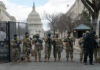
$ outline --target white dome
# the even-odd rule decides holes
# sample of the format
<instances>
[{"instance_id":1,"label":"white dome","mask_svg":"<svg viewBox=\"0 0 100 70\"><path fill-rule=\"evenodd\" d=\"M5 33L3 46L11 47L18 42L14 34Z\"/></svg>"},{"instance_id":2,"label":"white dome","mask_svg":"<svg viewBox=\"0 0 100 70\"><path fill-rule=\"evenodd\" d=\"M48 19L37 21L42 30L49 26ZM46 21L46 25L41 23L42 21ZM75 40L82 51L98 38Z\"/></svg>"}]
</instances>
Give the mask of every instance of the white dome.
<instances>
[{"instance_id":1,"label":"white dome","mask_svg":"<svg viewBox=\"0 0 100 70\"><path fill-rule=\"evenodd\" d=\"M32 12L28 15L27 22L30 24L41 24L41 19L38 13L36 12L34 4L33 7Z\"/></svg>"},{"instance_id":2,"label":"white dome","mask_svg":"<svg viewBox=\"0 0 100 70\"><path fill-rule=\"evenodd\" d=\"M0 7L4 7L2 8L6 9L5 5L1 0L0 3Z\"/></svg>"}]
</instances>

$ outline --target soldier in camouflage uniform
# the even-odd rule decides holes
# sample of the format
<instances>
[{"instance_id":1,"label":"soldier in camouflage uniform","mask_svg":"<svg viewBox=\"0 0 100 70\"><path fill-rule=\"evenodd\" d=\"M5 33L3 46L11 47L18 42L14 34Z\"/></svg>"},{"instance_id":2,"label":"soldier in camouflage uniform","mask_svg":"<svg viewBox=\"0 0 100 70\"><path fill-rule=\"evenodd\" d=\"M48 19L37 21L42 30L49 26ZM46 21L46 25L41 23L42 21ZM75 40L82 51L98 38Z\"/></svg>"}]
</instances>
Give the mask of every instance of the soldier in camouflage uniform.
<instances>
[{"instance_id":1,"label":"soldier in camouflage uniform","mask_svg":"<svg viewBox=\"0 0 100 70\"><path fill-rule=\"evenodd\" d=\"M62 38L61 40L58 36L58 34L57 32L55 38L53 38L53 43L55 43L55 45L53 45L54 53L54 61L56 61L57 59L58 56L58 60L59 62L61 59L61 53L63 49L63 45Z\"/></svg>"},{"instance_id":2,"label":"soldier in camouflage uniform","mask_svg":"<svg viewBox=\"0 0 100 70\"><path fill-rule=\"evenodd\" d=\"M35 51L34 49L35 55L35 59L36 63L38 58L40 63L41 61L41 51L43 48L42 44L42 40L40 40L39 35L38 33L36 36L36 40L34 41L35 43Z\"/></svg>"},{"instance_id":3,"label":"soldier in camouflage uniform","mask_svg":"<svg viewBox=\"0 0 100 70\"><path fill-rule=\"evenodd\" d=\"M97 62L97 58L98 46L95 48L94 49L94 54L95 62ZM99 39L97 35L95 37L97 44L99 43Z\"/></svg>"},{"instance_id":4,"label":"soldier in camouflage uniform","mask_svg":"<svg viewBox=\"0 0 100 70\"><path fill-rule=\"evenodd\" d=\"M100 63L100 39L98 42L98 47L97 54L98 52L97 62Z\"/></svg>"},{"instance_id":5,"label":"soldier in camouflage uniform","mask_svg":"<svg viewBox=\"0 0 100 70\"><path fill-rule=\"evenodd\" d=\"M30 52L32 48L31 41L29 37L29 33L27 32L26 31L25 36L23 40L23 59L25 63L26 60L26 58L28 62L32 61L30 59Z\"/></svg>"},{"instance_id":6,"label":"soldier in camouflage uniform","mask_svg":"<svg viewBox=\"0 0 100 70\"><path fill-rule=\"evenodd\" d=\"M52 46L52 42L51 35L50 32L45 40L45 58L44 58L46 62L48 57L48 61L49 61L51 54Z\"/></svg>"},{"instance_id":7,"label":"soldier in camouflage uniform","mask_svg":"<svg viewBox=\"0 0 100 70\"><path fill-rule=\"evenodd\" d=\"M20 45L21 41L17 39L17 35L15 33L14 38L11 42L12 54L12 61L15 62L19 62L20 60Z\"/></svg>"},{"instance_id":8,"label":"soldier in camouflage uniform","mask_svg":"<svg viewBox=\"0 0 100 70\"><path fill-rule=\"evenodd\" d=\"M66 46L66 60L68 63L69 57L70 56L72 62L73 60L73 46L74 38L70 36L70 33L68 33L68 36L64 41L66 45L65 48Z\"/></svg>"},{"instance_id":9,"label":"soldier in camouflage uniform","mask_svg":"<svg viewBox=\"0 0 100 70\"><path fill-rule=\"evenodd\" d=\"M83 38L80 38L79 41L80 53L80 63L82 63L83 58L84 54L83 43Z\"/></svg>"}]
</instances>

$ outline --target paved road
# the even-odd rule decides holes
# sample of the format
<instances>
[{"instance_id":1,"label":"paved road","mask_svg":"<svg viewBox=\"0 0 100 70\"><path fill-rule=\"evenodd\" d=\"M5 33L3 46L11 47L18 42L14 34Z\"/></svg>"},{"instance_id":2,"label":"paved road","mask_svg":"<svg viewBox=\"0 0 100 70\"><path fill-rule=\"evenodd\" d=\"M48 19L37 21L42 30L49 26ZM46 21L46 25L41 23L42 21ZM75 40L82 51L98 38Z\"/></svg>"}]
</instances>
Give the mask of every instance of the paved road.
<instances>
[{"instance_id":1,"label":"paved road","mask_svg":"<svg viewBox=\"0 0 100 70\"><path fill-rule=\"evenodd\" d=\"M12 63L0 64L0 70L100 70L100 64L96 64L92 66L91 65L87 65L87 66L83 64L80 64L79 61L79 50L75 50L74 53L74 60L75 61L66 63L65 60L66 62L65 57L65 52L62 53L63 57L62 55L62 61L60 62L53 62L53 57L52 57L50 62L38 62L24 63L16 64ZM43 57L42 55L42 59L43 61ZM44 52L41 53L44 54Z\"/></svg>"}]
</instances>

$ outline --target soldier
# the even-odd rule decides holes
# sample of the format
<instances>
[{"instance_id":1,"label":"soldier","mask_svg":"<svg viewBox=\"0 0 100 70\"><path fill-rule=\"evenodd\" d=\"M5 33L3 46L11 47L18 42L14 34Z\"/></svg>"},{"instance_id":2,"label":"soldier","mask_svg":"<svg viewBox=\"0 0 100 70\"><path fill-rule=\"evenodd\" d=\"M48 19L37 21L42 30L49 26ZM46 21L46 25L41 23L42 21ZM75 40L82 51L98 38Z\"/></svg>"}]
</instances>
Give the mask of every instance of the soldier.
<instances>
[{"instance_id":1,"label":"soldier","mask_svg":"<svg viewBox=\"0 0 100 70\"><path fill-rule=\"evenodd\" d=\"M16 35L15 33L14 38L11 42L12 52L12 61L15 62L19 62L20 60L20 45L21 41L17 39L17 33Z\"/></svg>"},{"instance_id":2,"label":"soldier","mask_svg":"<svg viewBox=\"0 0 100 70\"><path fill-rule=\"evenodd\" d=\"M37 63L37 57L39 60L40 63L41 61L41 51L43 48L42 44L42 40L40 40L39 35L38 33L36 36L36 40L34 41L35 43L35 51L34 49L35 53L35 60Z\"/></svg>"},{"instance_id":3,"label":"soldier","mask_svg":"<svg viewBox=\"0 0 100 70\"><path fill-rule=\"evenodd\" d=\"M48 35L46 39L45 40L45 61L47 61L47 57L49 62L49 60L51 55L52 43L51 34L49 32Z\"/></svg>"},{"instance_id":4,"label":"soldier","mask_svg":"<svg viewBox=\"0 0 100 70\"><path fill-rule=\"evenodd\" d=\"M23 59L25 63L26 60L26 58L28 62L31 62L30 57L30 52L32 47L30 38L29 37L29 33L27 32L26 31L25 36L23 40Z\"/></svg>"},{"instance_id":5,"label":"soldier","mask_svg":"<svg viewBox=\"0 0 100 70\"><path fill-rule=\"evenodd\" d=\"M97 45L94 49L94 55L95 61L97 64L97 57L98 47ZM99 41L99 40L97 35L95 35L95 38L98 45Z\"/></svg>"},{"instance_id":6,"label":"soldier","mask_svg":"<svg viewBox=\"0 0 100 70\"><path fill-rule=\"evenodd\" d=\"M64 41L66 44L66 62L68 62L69 58L70 55L71 61L73 61L73 44L74 40L73 39L70 35L70 33L68 33L68 35L66 39Z\"/></svg>"},{"instance_id":7,"label":"soldier","mask_svg":"<svg viewBox=\"0 0 100 70\"><path fill-rule=\"evenodd\" d=\"M53 43L54 51L54 60L56 63L57 57L58 55L58 61L62 60L61 59L61 53L63 49L63 44L62 39L59 38L58 33L56 33L56 36L53 40L54 45Z\"/></svg>"},{"instance_id":8,"label":"soldier","mask_svg":"<svg viewBox=\"0 0 100 70\"><path fill-rule=\"evenodd\" d=\"M83 38L80 38L79 41L80 53L80 63L82 63L84 53L83 44Z\"/></svg>"},{"instance_id":9,"label":"soldier","mask_svg":"<svg viewBox=\"0 0 100 70\"><path fill-rule=\"evenodd\" d=\"M95 32L92 31L93 32L88 33L90 32L87 32L86 35L84 42L84 64L87 65L87 58L89 55L89 61L90 65L93 65L93 52L97 45L95 38Z\"/></svg>"},{"instance_id":10,"label":"soldier","mask_svg":"<svg viewBox=\"0 0 100 70\"><path fill-rule=\"evenodd\" d=\"M36 35L33 35L32 42L32 46L31 55L34 56L35 56L35 45Z\"/></svg>"},{"instance_id":11,"label":"soldier","mask_svg":"<svg viewBox=\"0 0 100 70\"><path fill-rule=\"evenodd\" d=\"M97 62L100 63L100 41L99 39L98 46L98 50L97 51L98 55Z\"/></svg>"}]
</instances>

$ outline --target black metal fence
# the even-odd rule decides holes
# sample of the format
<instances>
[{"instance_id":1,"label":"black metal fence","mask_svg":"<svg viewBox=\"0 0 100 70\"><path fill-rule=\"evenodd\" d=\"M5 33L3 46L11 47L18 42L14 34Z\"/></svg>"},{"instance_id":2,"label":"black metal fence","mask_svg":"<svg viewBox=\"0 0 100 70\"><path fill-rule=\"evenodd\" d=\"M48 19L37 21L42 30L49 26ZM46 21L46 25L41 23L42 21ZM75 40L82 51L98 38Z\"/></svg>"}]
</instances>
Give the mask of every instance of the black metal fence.
<instances>
[{"instance_id":1,"label":"black metal fence","mask_svg":"<svg viewBox=\"0 0 100 70\"><path fill-rule=\"evenodd\" d=\"M0 63L2 61L3 62L7 62L11 61L11 57L10 59L11 55L10 51L11 52L10 46L10 42L13 38L13 35L16 34L17 34L19 39L23 39L25 32L28 32L28 27L27 23L19 22L6 22L2 21L4 22L0 22Z\"/></svg>"}]
</instances>

